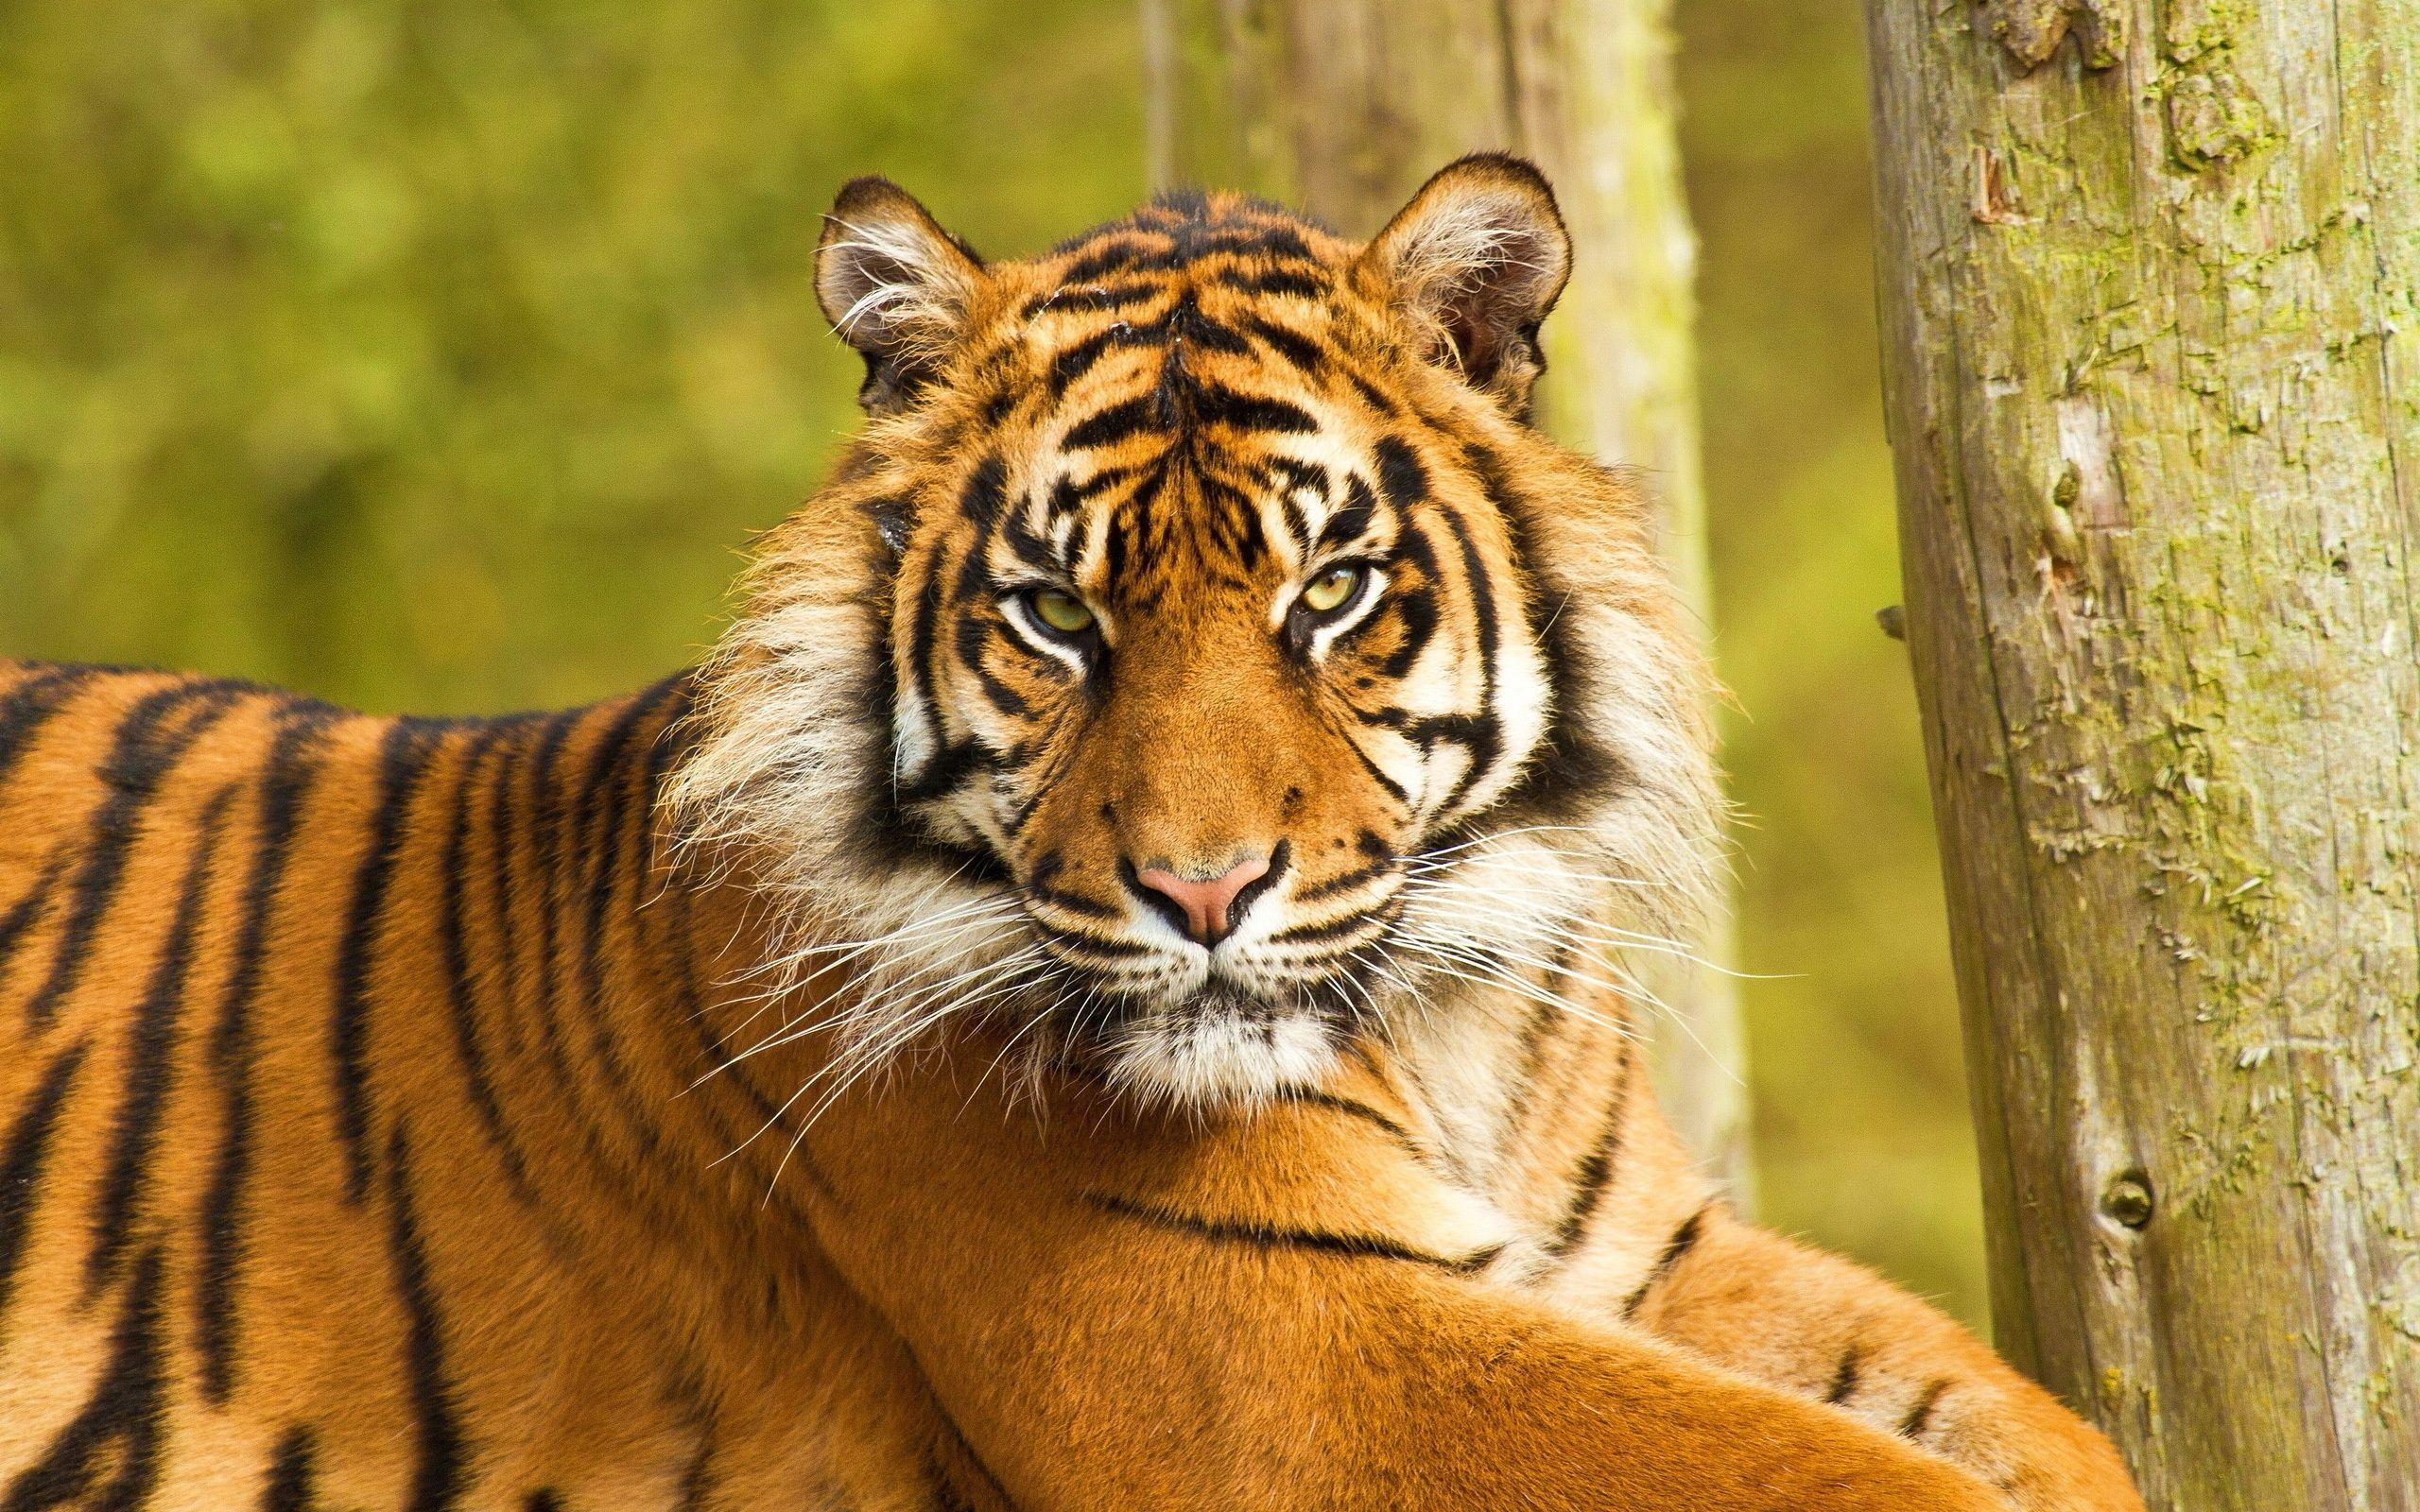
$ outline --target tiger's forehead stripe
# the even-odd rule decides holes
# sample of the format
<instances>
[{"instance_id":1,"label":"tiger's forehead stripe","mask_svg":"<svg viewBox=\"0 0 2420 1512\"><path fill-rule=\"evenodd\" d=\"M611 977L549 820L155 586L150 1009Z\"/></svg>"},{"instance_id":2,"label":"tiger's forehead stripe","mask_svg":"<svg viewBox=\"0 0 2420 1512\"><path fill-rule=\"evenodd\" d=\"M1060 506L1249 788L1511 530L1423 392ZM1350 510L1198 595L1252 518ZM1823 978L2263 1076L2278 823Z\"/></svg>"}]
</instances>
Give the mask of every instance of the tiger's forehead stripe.
<instances>
[{"instance_id":1,"label":"tiger's forehead stripe","mask_svg":"<svg viewBox=\"0 0 2420 1512\"><path fill-rule=\"evenodd\" d=\"M1418 825L1442 823L1501 790L1528 761L1535 719L1494 705L1536 700L1526 587L1489 490L1464 460L1466 419L1404 369L1380 291L1357 282L1358 249L1266 208L1222 197L1171 200L995 274L1011 293L969 330L970 353L926 408L902 420L890 463L917 506L900 562L896 657L901 797L952 833L1023 832L1046 769L1069 758L1065 730L1082 727L1113 689L1109 664L1144 668L1202 643L1244 605L1279 657L1350 655L1322 714L1389 801ZM1344 635L1288 642L1288 615L1307 574L1357 559L1381 586ZM1043 643L1021 593L1071 590L1093 609L1105 661ZM1196 676L1215 688L1227 671L1208 663ZM1518 606L1511 645L1498 605Z\"/></svg>"},{"instance_id":2,"label":"tiger's forehead stripe","mask_svg":"<svg viewBox=\"0 0 2420 1512\"><path fill-rule=\"evenodd\" d=\"M1332 431L1311 406L1325 404L1325 359L1311 335L1269 318L1271 260L1303 265L1279 284L1285 293L1330 287L1330 274L1300 230L1269 218L1206 223L1157 212L1088 240L1065 254L1059 288L1028 305L1024 338L1036 344L1022 370L1043 362L1040 383L1025 378L1028 399L991 405L1003 413L1039 404L1038 427L1061 427L1055 445L1033 464L1036 471L1064 470L1033 484L1043 508L1065 515L1099 499L1105 521L1098 529L1067 524L1023 524L1012 543L1028 568L1079 542L1101 561L1097 585L1106 593L1152 592L1164 586L1180 552L1226 580L1270 556L1270 527L1261 510L1278 460L1307 466L1278 455L1245 457L1234 450ZM1300 560L1312 543L1298 504L1289 500L1290 560ZM1115 318L1105 318L1094 281L1114 275L1128 282L1114 300ZM1020 382L1019 365L1005 355L985 364L1004 389ZM1129 300L1137 277L1153 278L1150 301Z\"/></svg>"}]
</instances>

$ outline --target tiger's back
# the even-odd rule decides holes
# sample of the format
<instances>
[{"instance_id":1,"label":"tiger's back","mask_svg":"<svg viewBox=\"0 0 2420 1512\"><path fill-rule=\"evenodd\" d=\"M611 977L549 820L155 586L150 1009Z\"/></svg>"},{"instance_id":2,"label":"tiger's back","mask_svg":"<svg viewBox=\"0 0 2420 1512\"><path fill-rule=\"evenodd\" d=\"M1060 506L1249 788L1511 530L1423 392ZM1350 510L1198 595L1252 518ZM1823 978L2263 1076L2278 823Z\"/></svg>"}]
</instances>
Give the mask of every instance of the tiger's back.
<instances>
[{"instance_id":1,"label":"tiger's back","mask_svg":"<svg viewBox=\"0 0 2420 1512\"><path fill-rule=\"evenodd\" d=\"M348 1506L810 1505L838 1475L826 1444L854 1441L861 1460L914 1467L930 1457L910 1413L884 1398L881 1331L849 1324L847 1295L782 1223L700 1223L691 1206L768 1178L761 1160L706 1165L757 1127L764 1110L724 1083L678 1097L691 1074L620 1018L673 1006L679 991L636 956L682 950L681 921L640 914L655 866L653 803L682 683L589 711L487 721L374 720L236 682L70 667L0 664L0 1506L302 1507L332 1482ZM797 1395L829 1399L844 1435L752 1419L743 1403L790 1371ZM769 1368L752 1342L769 1330L804 1343L793 1365ZM700 1274L747 1275L748 1287L706 1296ZM835 1387L837 1349L870 1390Z\"/></svg>"}]
</instances>

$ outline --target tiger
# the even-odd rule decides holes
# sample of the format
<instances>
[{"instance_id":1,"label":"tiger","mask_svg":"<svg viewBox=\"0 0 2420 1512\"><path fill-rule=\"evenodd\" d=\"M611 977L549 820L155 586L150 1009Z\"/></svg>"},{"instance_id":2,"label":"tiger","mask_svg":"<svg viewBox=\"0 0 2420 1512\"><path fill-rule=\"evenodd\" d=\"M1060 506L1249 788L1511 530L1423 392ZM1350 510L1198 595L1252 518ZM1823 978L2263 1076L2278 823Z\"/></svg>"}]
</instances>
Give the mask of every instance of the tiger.
<instances>
[{"instance_id":1,"label":"tiger","mask_svg":"<svg viewBox=\"0 0 2420 1512\"><path fill-rule=\"evenodd\" d=\"M1551 189L1526 161L1483 154L1446 166L1366 244L1248 196L1177 192L1032 258L987 262L886 180L851 182L826 217L812 271L819 303L864 365L863 424L823 486L753 550L727 632L698 667L594 707L479 718L372 717L230 679L34 662L0 662L0 1508L982 1512L1234 1508L2139 1512L2109 1441L1943 1314L1855 1264L1745 1223L1656 1110L1642 1058L1642 954L1685 949L1723 863L1703 669L1633 476L1555 445L1530 421L1541 334L1573 255Z\"/></svg>"}]
</instances>

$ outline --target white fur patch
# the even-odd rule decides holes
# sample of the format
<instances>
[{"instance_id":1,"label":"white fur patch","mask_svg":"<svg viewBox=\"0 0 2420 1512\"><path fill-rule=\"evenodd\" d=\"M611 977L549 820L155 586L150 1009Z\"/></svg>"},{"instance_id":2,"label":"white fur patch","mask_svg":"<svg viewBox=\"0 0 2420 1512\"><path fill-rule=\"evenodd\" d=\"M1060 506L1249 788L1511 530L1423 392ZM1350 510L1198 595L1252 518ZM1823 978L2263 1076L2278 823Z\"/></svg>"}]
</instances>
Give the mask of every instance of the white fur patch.
<instances>
[{"instance_id":1,"label":"white fur patch","mask_svg":"<svg viewBox=\"0 0 2420 1512\"><path fill-rule=\"evenodd\" d=\"M1201 1013L1180 1008L1142 1014L1122 1029L1108 1047L1112 1081L1147 1102L1190 1107L1260 1102L1287 1089L1315 1087L1333 1069L1338 1052L1334 1030L1324 1018L1310 1012L1281 1014L1261 1022L1232 1013Z\"/></svg>"}]
</instances>

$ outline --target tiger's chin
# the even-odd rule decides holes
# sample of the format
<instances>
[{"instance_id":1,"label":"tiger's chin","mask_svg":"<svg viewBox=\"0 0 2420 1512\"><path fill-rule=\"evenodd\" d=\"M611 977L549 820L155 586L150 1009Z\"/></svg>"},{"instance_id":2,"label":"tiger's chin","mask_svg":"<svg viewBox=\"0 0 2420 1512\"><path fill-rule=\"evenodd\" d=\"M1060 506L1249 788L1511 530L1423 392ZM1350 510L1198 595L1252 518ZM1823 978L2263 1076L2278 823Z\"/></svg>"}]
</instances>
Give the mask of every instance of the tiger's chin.
<instances>
[{"instance_id":1,"label":"tiger's chin","mask_svg":"<svg viewBox=\"0 0 2420 1512\"><path fill-rule=\"evenodd\" d=\"M1344 1028L1333 1007L1307 1002L1279 1004L1214 988L1174 1002L1137 1005L1102 1037L1097 1048L1101 1069L1112 1085L1144 1102L1206 1108L1263 1102L1290 1090L1313 1088L1331 1072L1344 1041Z\"/></svg>"}]
</instances>

